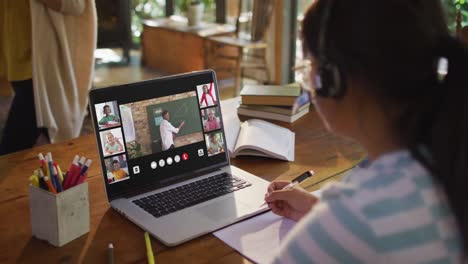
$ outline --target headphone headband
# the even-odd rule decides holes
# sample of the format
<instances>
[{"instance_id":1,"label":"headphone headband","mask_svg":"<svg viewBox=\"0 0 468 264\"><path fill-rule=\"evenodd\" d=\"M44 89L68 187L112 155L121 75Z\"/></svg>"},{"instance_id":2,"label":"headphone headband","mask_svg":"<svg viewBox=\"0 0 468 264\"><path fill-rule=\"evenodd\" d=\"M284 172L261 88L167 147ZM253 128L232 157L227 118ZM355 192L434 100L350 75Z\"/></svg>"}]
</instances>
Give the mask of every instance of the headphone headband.
<instances>
[{"instance_id":1,"label":"headphone headband","mask_svg":"<svg viewBox=\"0 0 468 264\"><path fill-rule=\"evenodd\" d=\"M328 62L326 55L326 40L328 25L330 17L331 9L333 5L333 0L323 0L321 1L325 1L325 7L323 16L322 16L320 25L321 27L319 34L318 53L320 62L325 61L323 62Z\"/></svg>"},{"instance_id":2,"label":"headphone headband","mask_svg":"<svg viewBox=\"0 0 468 264\"><path fill-rule=\"evenodd\" d=\"M325 1L325 5L323 13L320 24L321 28L319 32L318 49L318 54L319 66L318 70L320 78L320 81L317 85L317 89L316 91L317 95L324 97L339 97L344 94L345 88L342 77L343 75L338 66L327 58L326 53L327 38L328 26L333 6L335 0L320 0Z\"/></svg>"}]
</instances>

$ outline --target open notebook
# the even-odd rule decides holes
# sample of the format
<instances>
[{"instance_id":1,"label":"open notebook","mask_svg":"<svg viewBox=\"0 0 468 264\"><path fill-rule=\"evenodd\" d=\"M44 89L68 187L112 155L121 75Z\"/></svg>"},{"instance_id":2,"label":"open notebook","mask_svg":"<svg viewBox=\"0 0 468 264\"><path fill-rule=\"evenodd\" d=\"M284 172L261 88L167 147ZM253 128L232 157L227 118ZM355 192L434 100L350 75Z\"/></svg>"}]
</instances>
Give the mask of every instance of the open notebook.
<instances>
[{"instance_id":1,"label":"open notebook","mask_svg":"<svg viewBox=\"0 0 468 264\"><path fill-rule=\"evenodd\" d=\"M289 161L294 161L295 133L286 128L273 124L269 122L257 119L251 119L241 123L239 120L235 110L239 103L239 97L221 102L221 106L225 129L227 145L231 157L243 155L264 156Z\"/></svg>"},{"instance_id":2,"label":"open notebook","mask_svg":"<svg viewBox=\"0 0 468 264\"><path fill-rule=\"evenodd\" d=\"M295 221L279 216L270 211L251 218L212 233L217 237L244 256L257 263L269 263L272 259L287 235L297 223ZM311 193L318 197L321 197L321 191L318 190Z\"/></svg>"}]
</instances>

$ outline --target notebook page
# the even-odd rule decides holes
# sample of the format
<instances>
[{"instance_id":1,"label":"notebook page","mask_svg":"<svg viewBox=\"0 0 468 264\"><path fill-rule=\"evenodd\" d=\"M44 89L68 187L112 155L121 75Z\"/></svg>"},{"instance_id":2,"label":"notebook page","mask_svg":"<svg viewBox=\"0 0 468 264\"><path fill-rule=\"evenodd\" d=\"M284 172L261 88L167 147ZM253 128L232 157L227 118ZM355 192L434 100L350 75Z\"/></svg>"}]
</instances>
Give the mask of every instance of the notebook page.
<instances>
[{"instance_id":1,"label":"notebook page","mask_svg":"<svg viewBox=\"0 0 468 264\"><path fill-rule=\"evenodd\" d=\"M243 147L247 147L250 149L259 149L271 154L277 154L274 156L281 156L290 161L294 161L294 133L287 129L265 121L256 119L251 119L244 122L241 126L241 130L237 139L236 150Z\"/></svg>"},{"instance_id":2,"label":"notebook page","mask_svg":"<svg viewBox=\"0 0 468 264\"><path fill-rule=\"evenodd\" d=\"M292 220L281 217L269 211L269 212L262 214L222 229L213 233L218 238L224 242L244 256L253 261L259 263L266 263L270 262L275 253L279 250L281 243L289 232L295 226L296 222ZM311 193L320 198L321 193L320 190Z\"/></svg>"},{"instance_id":3,"label":"notebook page","mask_svg":"<svg viewBox=\"0 0 468 264\"><path fill-rule=\"evenodd\" d=\"M223 124L225 132L226 142L230 155L232 153L236 143L240 129L241 124L236 111L237 106L239 105L240 99L239 97L221 101L221 109L223 120Z\"/></svg>"}]
</instances>

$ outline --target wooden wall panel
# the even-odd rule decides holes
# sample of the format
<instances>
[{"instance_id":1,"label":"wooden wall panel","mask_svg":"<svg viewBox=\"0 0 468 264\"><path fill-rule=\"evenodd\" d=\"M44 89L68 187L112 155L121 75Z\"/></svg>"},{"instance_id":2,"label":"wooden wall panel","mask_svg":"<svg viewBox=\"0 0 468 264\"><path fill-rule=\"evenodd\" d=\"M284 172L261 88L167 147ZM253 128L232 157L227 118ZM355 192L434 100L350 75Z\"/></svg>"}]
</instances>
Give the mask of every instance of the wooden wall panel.
<instances>
[{"instance_id":1,"label":"wooden wall panel","mask_svg":"<svg viewBox=\"0 0 468 264\"><path fill-rule=\"evenodd\" d=\"M167 73L172 74L180 73L197 70L201 70L205 68L204 49L204 39L191 33L175 31L159 27L151 27L144 25L144 34L142 40L142 59L145 66Z\"/></svg>"}]
</instances>

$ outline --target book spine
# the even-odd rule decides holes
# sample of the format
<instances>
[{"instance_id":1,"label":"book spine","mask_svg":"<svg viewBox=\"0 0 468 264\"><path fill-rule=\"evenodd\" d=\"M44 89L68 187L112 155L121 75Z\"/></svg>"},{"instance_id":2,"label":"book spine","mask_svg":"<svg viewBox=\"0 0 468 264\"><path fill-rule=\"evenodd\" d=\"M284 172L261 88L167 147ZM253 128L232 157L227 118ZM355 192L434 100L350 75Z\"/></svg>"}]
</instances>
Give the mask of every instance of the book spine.
<instances>
[{"instance_id":1,"label":"book spine","mask_svg":"<svg viewBox=\"0 0 468 264\"><path fill-rule=\"evenodd\" d=\"M241 115L253 117L258 118L262 118L281 121L290 123L294 122L309 112L309 108L302 110L304 111L299 112L292 116L274 113L246 109L239 107L237 110L238 114Z\"/></svg>"},{"instance_id":2,"label":"book spine","mask_svg":"<svg viewBox=\"0 0 468 264\"><path fill-rule=\"evenodd\" d=\"M254 105L240 104L239 107L248 110L260 111L264 112L268 112L292 116L296 114L305 110L305 109L310 107L310 103L307 103L301 106L293 113L293 107L280 106Z\"/></svg>"},{"instance_id":3,"label":"book spine","mask_svg":"<svg viewBox=\"0 0 468 264\"><path fill-rule=\"evenodd\" d=\"M238 114L240 115L249 116L257 118L262 118L287 122L291 123L291 116L284 115L273 113L259 111L251 110L247 110L240 108L238 108Z\"/></svg>"},{"instance_id":4,"label":"book spine","mask_svg":"<svg viewBox=\"0 0 468 264\"><path fill-rule=\"evenodd\" d=\"M280 97L260 96L242 96L242 102L243 104L252 105L267 105L282 106L286 106L291 107L295 104L296 97Z\"/></svg>"}]
</instances>

